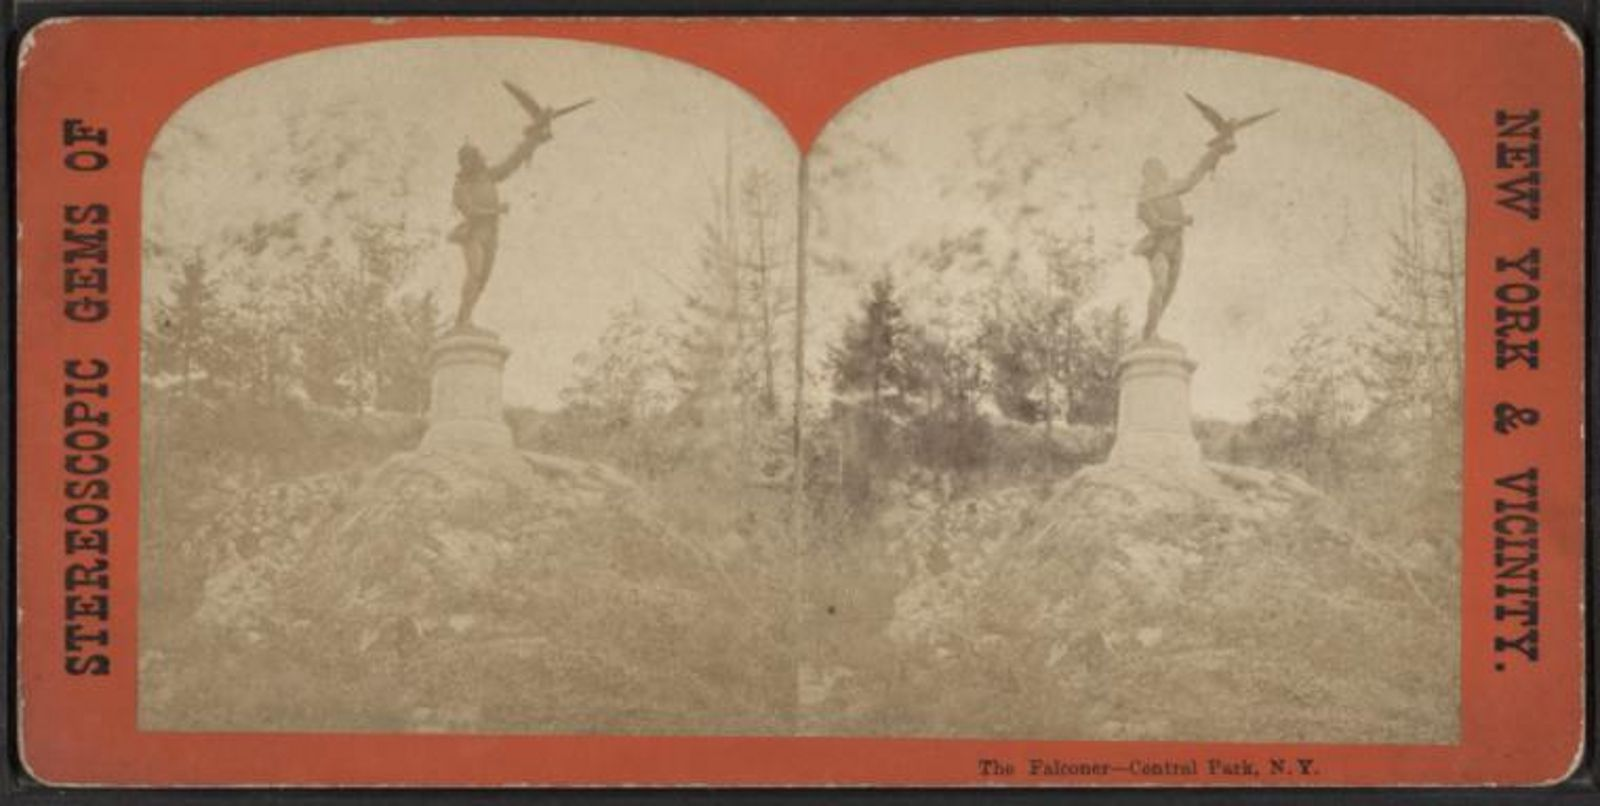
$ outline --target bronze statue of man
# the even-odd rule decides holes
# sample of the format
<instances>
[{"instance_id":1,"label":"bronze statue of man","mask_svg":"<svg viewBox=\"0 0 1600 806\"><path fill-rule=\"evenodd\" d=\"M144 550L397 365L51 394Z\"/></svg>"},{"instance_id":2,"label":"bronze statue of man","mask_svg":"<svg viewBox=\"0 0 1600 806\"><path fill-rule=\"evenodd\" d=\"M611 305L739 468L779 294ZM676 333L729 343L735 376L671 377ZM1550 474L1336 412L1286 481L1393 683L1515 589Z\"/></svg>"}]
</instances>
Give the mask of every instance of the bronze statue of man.
<instances>
[{"instance_id":1,"label":"bronze statue of man","mask_svg":"<svg viewBox=\"0 0 1600 806\"><path fill-rule=\"evenodd\" d=\"M1134 252L1146 258L1149 264L1151 284L1142 336L1145 341L1155 341L1160 320L1171 301L1181 272L1184 230L1194 221L1185 211L1180 197L1194 189L1206 175L1215 168L1222 156L1236 148L1230 139L1220 144L1211 146L1190 171L1179 181L1171 180L1164 164L1157 157L1146 160L1143 167L1144 180L1138 204L1137 216L1149 231L1135 246Z\"/></svg>"},{"instance_id":2,"label":"bronze statue of man","mask_svg":"<svg viewBox=\"0 0 1600 806\"><path fill-rule=\"evenodd\" d=\"M510 208L498 198L497 185L530 160L535 149L553 136L547 124L527 126L522 140L502 161L490 166L477 146L464 144L458 152L459 167L453 191L453 204L463 218L449 234L449 240L462 246L466 269L455 326L463 329L470 325L472 314L493 269L498 246L499 218Z\"/></svg>"},{"instance_id":3,"label":"bronze statue of man","mask_svg":"<svg viewBox=\"0 0 1600 806\"><path fill-rule=\"evenodd\" d=\"M508 211L508 206L500 201L496 186L523 165L529 163L536 148L552 139L552 124L554 120L590 104L592 98L560 109L542 107L524 89L505 80L502 85L531 118L521 141L502 161L490 166L478 148L470 144L462 146L458 154L459 167L453 191L453 204L463 218L450 233L448 239L462 246L466 269L455 326L459 329L470 327L473 311L485 288L493 268L498 246L499 217Z\"/></svg>"},{"instance_id":4,"label":"bronze statue of man","mask_svg":"<svg viewBox=\"0 0 1600 806\"><path fill-rule=\"evenodd\" d=\"M1148 231L1133 250L1148 260L1152 280L1143 335L1145 341L1156 340L1160 321L1171 301L1181 272L1184 231L1193 221L1185 212L1181 197L1195 188L1205 176L1215 170L1222 157L1236 150L1235 133L1274 114L1273 110L1243 118L1227 118L1190 94L1188 99L1213 128L1215 135L1207 144L1206 152L1183 178L1173 182L1162 162L1155 158L1148 159L1143 166L1144 179L1136 213Z\"/></svg>"}]
</instances>

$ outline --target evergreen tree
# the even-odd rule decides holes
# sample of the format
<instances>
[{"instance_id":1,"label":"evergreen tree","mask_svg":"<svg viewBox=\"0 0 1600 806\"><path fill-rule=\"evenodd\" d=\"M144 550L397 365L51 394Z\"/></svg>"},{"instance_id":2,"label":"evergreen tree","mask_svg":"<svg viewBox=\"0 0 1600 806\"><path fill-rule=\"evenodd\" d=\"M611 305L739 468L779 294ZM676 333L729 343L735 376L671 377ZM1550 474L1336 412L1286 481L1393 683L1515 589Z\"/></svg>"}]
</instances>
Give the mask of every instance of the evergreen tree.
<instances>
[{"instance_id":1,"label":"evergreen tree","mask_svg":"<svg viewBox=\"0 0 1600 806\"><path fill-rule=\"evenodd\" d=\"M693 423L732 425L746 434L760 421L777 414L780 382L779 362L786 349L788 331L783 324L793 312L793 297L784 270L788 265L781 222L784 207L776 181L762 169L745 173L736 191L731 163L716 196L716 213L705 226L693 278L686 286L678 320L676 359L671 363L682 395L682 409Z\"/></svg>"},{"instance_id":2,"label":"evergreen tree","mask_svg":"<svg viewBox=\"0 0 1600 806\"><path fill-rule=\"evenodd\" d=\"M858 314L847 322L840 343L828 349L828 363L835 393L834 420L838 433L838 484L853 513L863 513L875 494L877 479L901 460L894 436L910 412L914 395L922 390L923 379L911 354L912 340L892 279L886 275L872 282Z\"/></svg>"},{"instance_id":3,"label":"evergreen tree","mask_svg":"<svg viewBox=\"0 0 1600 806\"><path fill-rule=\"evenodd\" d=\"M681 405L692 421L698 423L724 423L734 420L742 407L736 397L744 391L740 361L744 336L741 279L731 232L721 222L706 225L700 250L697 274L683 301L679 316L676 357L671 366L682 400Z\"/></svg>"},{"instance_id":4,"label":"evergreen tree","mask_svg":"<svg viewBox=\"0 0 1600 806\"><path fill-rule=\"evenodd\" d=\"M146 372L152 374L176 374L183 395L187 396L191 385L199 378L208 377L217 360L215 339L210 329L216 324L214 320L219 314L216 294L211 284L206 262L198 254L182 263L180 277L169 287L170 298L157 299L151 329L146 336Z\"/></svg>"},{"instance_id":5,"label":"evergreen tree","mask_svg":"<svg viewBox=\"0 0 1600 806\"><path fill-rule=\"evenodd\" d=\"M886 275L871 283L868 297L862 303L860 315L848 321L841 344L829 350L829 365L833 374L835 391L843 395L865 398L865 404L875 419L886 419L891 412L903 412L908 407L911 395L920 389L920 374L907 356L909 330L891 278Z\"/></svg>"},{"instance_id":6,"label":"evergreen tree","mask_svg":"<svg viewBox=\"0 0 1600 806\"><path fill-rule=\"evenodd\" d=\"M1367 370L1362 377L1377 406L1385 411L1385 416L1412 423L1437 423L1442 431L1454 430L1460 418L1461 370L1464 361L1462 272L1460 262L1460 192L1451 185L1437 184L1424 202L1414 198L1406 208L1402 225L1392 235L1393 247L1386 287L1380 299L1373 303L1377 325L1362 347Z\"/></svg>"},{"instance_id":7,"label":"evergreen tree","mask_svg":"<svg viewBox=\"0 0 1600 806\"><path fill-rule=\"evenodd\" d=\"M792 290L783 271L787 264L784 257L788 252L779 236L778 218L785 211L776 183L768 172L758 169L747 173L742 188L743 208L746 212L745 224L748 230L746 265L749 275L746 292L752 298L755 322L753 344L759 369L758 404L762 414L769 417L777 414L779 395L778 368L783 352L786 332L781 322L792 313Z\"/></svg>"}]
</instances>

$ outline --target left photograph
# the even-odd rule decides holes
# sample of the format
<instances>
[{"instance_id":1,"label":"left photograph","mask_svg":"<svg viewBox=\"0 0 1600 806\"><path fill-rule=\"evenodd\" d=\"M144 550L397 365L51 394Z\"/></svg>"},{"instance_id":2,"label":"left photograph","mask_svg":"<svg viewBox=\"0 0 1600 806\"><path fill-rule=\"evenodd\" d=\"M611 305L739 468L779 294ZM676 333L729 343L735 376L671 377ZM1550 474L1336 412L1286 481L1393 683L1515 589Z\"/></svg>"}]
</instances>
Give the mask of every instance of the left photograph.
<instances>
[{"instance_id":1,"label":"left photograph","mask_svg":"<svg viewBox=\"0 0 1600 806\"><path fill-rule=\"evenodd\" d=\"M194 97L165 125L149 154L143 177L138 719L141 730L717 734L790 733L797 696L790 494L797 152L780 123L739 87L702 69L627 48L550 39L483 37L346 46L288 58L237 74Z\"/></svg>"}]
</instances>

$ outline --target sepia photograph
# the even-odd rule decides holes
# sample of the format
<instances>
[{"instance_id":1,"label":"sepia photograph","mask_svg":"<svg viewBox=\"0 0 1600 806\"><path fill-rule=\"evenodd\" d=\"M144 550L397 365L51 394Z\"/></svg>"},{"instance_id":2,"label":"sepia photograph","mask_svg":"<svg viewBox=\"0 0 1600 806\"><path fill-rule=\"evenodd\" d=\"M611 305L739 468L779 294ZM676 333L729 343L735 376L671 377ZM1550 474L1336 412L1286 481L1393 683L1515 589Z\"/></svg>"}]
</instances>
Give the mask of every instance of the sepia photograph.
<instances>
[{"instance_id":1,"label":"sepia photograph","mask_svg":"<svg viewBox=\"0 0 1600 806\"><path fill-rule=\"evenodd\" d=\"M782 431L775 418L792 376L778 370L792 340L794 149L776 118L737 87L695 67L626 48L550 40L479 37L334 48L261 66L209 88L178 111L158 136L146 172L143 377L140 726L164 730L774 733L788 730L796 692Z\"/></svg>"},{"instance_id":2,"label":"sepia photograph","mask_svg":"<svg viewBox=\"0 0 1600 806\"><path fill-rule=\"evenodd\" d=\"M253 66L194 95L161 129L143 166L137 724L152 731L581 734L1444 744L1460 740L1466 186L1450 147L1422 113L1377 86L1306 64L1218 49L1130 44L1066 44L996 49L931 63L878 82L831 118L808 149L747 89L704 68L625 47L549 37L417 38L323 49Z\"/></svg>"},{"instance_id":3,"label":"sepia photograph","mask_svg":"<svg viewBox=\"0 0 1600 806\"><path fill-rule=\"evenodd\" d=\"M951 59L896 76L855 100L828 123L811 157L816 208L807 348L807 591L801 672L803 728L823 733L1076 739L1448 743L1458 736L1464 214L1462 176L1446 143L1417 111L1370 85L1293 62L1208 49L1119 45L1014 48Z\"/></svg>"}]
</instances>

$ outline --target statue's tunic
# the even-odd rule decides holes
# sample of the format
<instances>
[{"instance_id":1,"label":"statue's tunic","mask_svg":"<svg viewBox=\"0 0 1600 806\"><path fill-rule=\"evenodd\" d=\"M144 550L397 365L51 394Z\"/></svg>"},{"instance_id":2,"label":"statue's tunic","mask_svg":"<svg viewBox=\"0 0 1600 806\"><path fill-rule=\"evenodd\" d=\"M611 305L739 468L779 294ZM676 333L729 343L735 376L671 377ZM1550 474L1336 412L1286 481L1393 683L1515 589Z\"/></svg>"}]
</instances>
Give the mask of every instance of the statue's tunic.
<instances>
[{"instance_id":1,"label":"statue's tunic","mask_svg":"<svg viewBox=\"0 0 1600 806\"><path fill-rule=\"evenodd\" d=\"M463 217L449 235L451 241L460 244L475 243L492 250L497 243L499 217L504 211L498 195L495 178L485 170L472 175L457 176L453 192L453 204Z\"/></svg>"},{"instance_id":2,"label":"statue's tunic","mask_svg":"<svg viewBox=\"0 0 1600 806\"><path fill-rule=\"evenodd\" d=\"M1163 193L1139 200L1137 212L1138 218L1147 227L1148 232L1134 247L1134 253L1148 259L1158 255L1165 257L1172 264L1178 264L1182 257L1183 233L1188 221L1180 197L1164 189Z\"/></svg>"}]
</instances>

